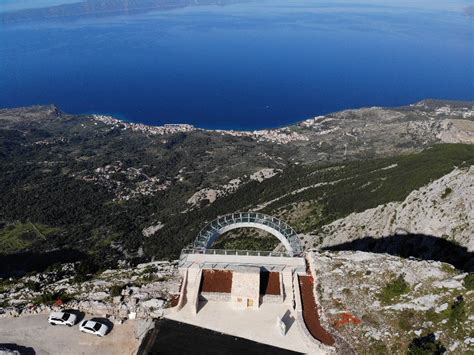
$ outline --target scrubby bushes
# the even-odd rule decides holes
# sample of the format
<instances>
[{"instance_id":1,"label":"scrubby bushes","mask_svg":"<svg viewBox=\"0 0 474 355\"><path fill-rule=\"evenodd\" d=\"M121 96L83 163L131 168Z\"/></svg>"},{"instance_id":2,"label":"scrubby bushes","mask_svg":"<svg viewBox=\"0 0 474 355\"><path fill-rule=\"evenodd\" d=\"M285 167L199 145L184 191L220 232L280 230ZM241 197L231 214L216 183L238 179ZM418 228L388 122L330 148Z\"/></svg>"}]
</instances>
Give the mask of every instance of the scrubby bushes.
<instances>
[{"instance_id":1,"label":"scrubby bushes","mask_svg":"<svg viewBox=\"0 0 474 355\"><path fill-rule=\"evenodd\" d=\"M428 334L428 335L420 337L413 339L408 348L407 355L438 355L443 354L446 350L442 343L437 340L434 334Z\"/></svg>"},{"instance_id":2,"label":"scrubby bushes","mask_svg":"<svg viewBox=\"0 0 474 355\"><path fill-rule=\"evenodd\" d=\"M66 303L73 300L74 299L73 295L71 295L64 291L62 291L55 293L45 292L33 299L33 303L37 305L43 304L47 305L51 305L57 302L64 303Z\"/></svg>"},{"instance_id":3,"label":"scrubby bushes","mask_svg":"<svg viewBox=\"0 0 474 355\"><path fill-rule=\"evenodd\" d=\"M86 281L92 278L93 275L99 271L100 267L98 263L91 257L89 257L79 263L75 268L76 274L74 278L74 282L79 283L85 282Z\"/></svg>"},{"instance_id":4,"label":"scrubby bushes","mask_svg":"<svg viewBox=\"0 0 474 355\"><path fill-rule=\"evenodd\" d=\"M68 248L100 256L95 259L101 268L123 256L126 250L128 257L142 245L146 257L165 260L178 257L181 249L193 240L205 222L224 214L240 210L247 210L261 203L272 201L262 212L273 214L280 210L284 220L286 208L299 212L298 203L313 201L318 205L303 214L295 227L303 230L316 229L338 218L392 201L402 201L410 192L451 171L454 166L466 166L474 164L474 147L470 145L440 145L415 154L387 158L347 162L343 165L321 166L321 163L296 166L289 164L282 173L261 182L251 181L231 195L222 197L202 208L188 209L186 213L179 213L189 207L185 202L196 190L214 182L212 177L204 172L219 167L221 176L234 176L237 172L225 169L243 158L223 153L203 170L200 160L211 144L222 147L234 142L234 138L224 138L218 142L211 142L206 134L199 136L178 135L169 139L166 148L158 141L153 145L139 135L130 135L116 131L124 136L116 137L94 128L94 136L85 130L71 135L69 143L45 148L27 144L15 147L8 159L0 157L2 168L0 172L0 204L1 232L7 227L6 222L17 221L24 224L30 219L37 227L41 224L49 226L58 233L47 234L47 241L39 237L33 244L27 239L29 247L40 253L53 249L64 250ZM141 196L125 201L116 201L113 189L80 178L84 172L93 173L95 169L118 160L127 166L144 167L144 172L164 180L177 175L181 168L188 167L185 180L174 183L167 189L150 196ZM165 225L159 232L159 238L144 238L140 231L159 220ZM54 166L50 166L47 174L37 167L45 161L55 161ZM91 271L80 271L76 281L84 282ZM257 169L259 162L250 159L247 170ZM228 247L251 249L251 247L239 244ZM239 141L239 148L248 151L245 142ZM94 156L94 159L77 159L81 155ZM265 245L256 245L255 249L270 249ZM7 139L0 134L0 145ZM300 193L290 193L303 188L308 188ZM382 169L393 164L393 169ZM15 250L25 249L19 245ZM0 264L0 269L9 269Z\"/></svg>"},{"instance_id":5,"label":"scrubby bushes","mask_svg":"<svg viewBox=\"0 0 474 355\"><path fill-rule=\"evenodd\" d=\"M445 198L452 193L453 190L449 187L446 187L444 191L441 196L441 198L445 199L443 198Z\"/></svg>"},{"instance_id":6,"label":"scrubby bushes","mask_svg":"<svg viewBox=\"0 0 474 355\"><path fill-rule=\"evenodd\" d=\"M465 309L465 302L463 297L462 296L458 296L454 302L448 309L448 323L451 327L455 327L462 324L467 318L467 317Z\"/></svg>"},{"instance_id":7,"label":"scrubby bushes","mask_svg":"<svg viewBox=\"0 0 474 355\"><path fill-rule=\"evenodd\" d=\"M29 289L35 292L37 292L41 290L41 285L39 283L31 281L26 281L28 282L25 282L24 286Z\"/></svg>"},{"instance_id":8,"label":"scrubby bushes","mask_svg":"<svg viewBox=\"0 0 474 355\"><path fill-rule=\"evenodd\" d=\"M384 303L391 303L400 296L408 292L409 290L409 284L405 281L403 273L402 274L385 285L385 286L382 290L379 295L380 300Z\"/></svg>"},{"instance_id":9,"label":"scrubby bushes","mask_svg":"<svg viewBox=\"0 0 474 355\"><path fill-rule=\"evenodd\" d=\"M115 297L120 296L124 287L119 285L113 285L110 289L110 295L111 297Z\"/></svg>"},{"instance_id":10,"label":"scrubby bushes","mask_svg":"<svg viewBox=\"0 0 474 355\"><path fill-rule=\"evenodd\" d=\"M468 290L474 290L474 273L470 273L472 274L468 274L464 279L464 287Z\"/></svg>"}]
</instances>

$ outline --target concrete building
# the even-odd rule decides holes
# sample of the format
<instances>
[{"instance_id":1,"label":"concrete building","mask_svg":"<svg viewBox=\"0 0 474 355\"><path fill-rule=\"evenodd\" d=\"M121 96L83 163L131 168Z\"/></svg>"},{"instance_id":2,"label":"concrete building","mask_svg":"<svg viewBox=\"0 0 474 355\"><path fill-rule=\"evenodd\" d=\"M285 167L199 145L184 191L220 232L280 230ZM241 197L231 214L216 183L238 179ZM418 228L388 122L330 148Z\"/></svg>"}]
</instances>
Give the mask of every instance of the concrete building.
<instances>
[{"instance_id":1,"label":"concrete building","mask_svg":"<svg viewBox=\"0 0 474 355\"><path fill-rule=\"evenodd\" d=\"M258 309L260 302L260 268L255 266L249 266L245 267L239 268L232 272L231 301L234 307L242 309L248 308L253 309Z\"/></svg>"},{"instance_id":2,"label":"concrete building","mask_svg":"<svg viewBox=\"0 0 474 355\"><path fill-rule=\"evenodd\" d=\"M193 244L188 248L183 249L180 261L180 269L186 284L180 305L188 302L193 303L196 314L199 309L199 302L215 300L231 302L233 307L241 309L257 309L264 302L294 304L293 277L296 272L305 272L305 262L302 256L302 249L297 233L283 221L271 216L253 212L241 212L220 217L210 223L201 230ZM249 227L261 229L270 233L280 240L286 248L286 252L221 250L210 249L215 240L225 233L236 228L247 228Z\"/></svg>"},{"instance_id":3,"label":"concrete building","mask_svg":"<svg viewBox=\"0 0 474 355\"><path fill-rule=\"evenodd\" d=\"M297 233L286 223L274 217L255 212L242 212L220 217L208 224L198 235L195 241L190 247L183 249L180 259L179 270L183 278L178 304L174 314L169 314L168 318L196 325L280 347L306 353L326 353L324 345L313 337L306 327L303 318L303 300L300 293L299 277L306 274L306 263ZM261 229L270 233L280 240L286 252L232 250L221 250L211 249L215 240L229 230L249 227ZM282 325L289 331L282 332ZM296 322L298 326L291 326Z\"/></svg>"}]
</instances>

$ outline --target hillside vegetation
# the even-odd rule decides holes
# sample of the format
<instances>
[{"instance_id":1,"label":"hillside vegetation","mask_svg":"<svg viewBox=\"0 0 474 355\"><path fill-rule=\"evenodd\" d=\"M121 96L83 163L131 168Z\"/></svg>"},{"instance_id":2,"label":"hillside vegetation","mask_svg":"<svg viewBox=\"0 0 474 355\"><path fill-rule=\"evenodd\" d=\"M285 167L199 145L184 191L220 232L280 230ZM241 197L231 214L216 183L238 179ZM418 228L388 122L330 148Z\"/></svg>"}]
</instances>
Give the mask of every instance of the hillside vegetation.
<instances>
[{"instance_id":1,"label":"hillside vegetation","mask_svg":"<svg viewBox=\"0 0 474 355\"><path fill-rule=\"evenodd\" d=\"M373 160L352 162L341 165L322 166L308 165L287 167L281 174L261 182L250 182L231 195L220 198L212 204L181 214L174 214L173 205L169 205L164 212L170 213L159 220L165 225L152 237L144 238L141 231L162 203L154 198L147 197L125 202L112 202L109 195L96 185L59 177L43 181L39 184L31 184L22 201L22 195L8 190L3 190L2 212L4 220L20 220L30 218L58 229L48 240L34 240L24 247L51 248L52 244L61 247L87 249L89 253L98 257L106 251L116 252L116 243L138 248L142 242L145 255L160 258L175 258L183 246L192 241L205 222L212 220L215 216L240 210L258 209L263 212L283 217L300 232L311 231L355 211L361 211L391 201L401 201L412 191L449 172L456 166L468 166L474 164L474 145L439 145L417 154ZM1 234L4 244L12 225L5 221ZM31 205L32 210L26 210L20 206ZM17 249L2 249L6 252L19 251ZM34 201L29 200L30 195L35 195Z\"/></svg>"},{"instance_id":2,"label":"hillside vegetation","mask_svg":"<svg viewBox=\"0 0 474 355\"><path fill-rule=\"evenodd\" d=\"M30 222L26 223L10 224L6 226L1 226L3 227L0 231L0 249L5 253L11 253L26 249L30 247L37 241L44 242L52 235L58 234L61 231L57 228L53 228L43 225L35 225Z\"/></svg>"},{"instance_id":3,"label":"hillside vegetation","mask_svg":"<svg viewBox=\"0 0 474 355\"><path fill-rule=\"evenodd\" d=\"M256 210L282 217L300 233L313 233L316 239L322 226L345 216L392 201L402 201L412 191L448 173L456 167L473 165L474 146L466 144L440 144L439 133L449 132L449 140L469 140L472 105L460 103L426 101L413 106L395 109L377 108L345 111L285 128L260 133L207 131L198 129L170 130L130 124L107 118L66 115L53 106L0 110L0 234L1 253L10 257L0 271L6 268L28 271L32 265L17 265L21 261L41 260L35 268L57 261L51 255L60 255L68 260L88 258L94 269L114 266L119 259L137 263L152 258L167 259L176 258L183 247L192 241L199 230L216 216L241 210ZM235 236L225 243L225 247L273 248L274 244L264 238L252 238L244 242ZM190 199L205 188L222 191L212 199ZM454 118L468 128L461 132L451 122ZM259 178L254 174L259 171L273 172ZM22 230L35 225L38 231Z\"/></svg>"},{"instance_id":4,"label":"hillside vegetation","mask_svg":"<svg viewBox=\"0 0 474 355\"><path fill-rule=\"evenodd\" d=\"M359 212L392 201L403 201L409 193L448 173L455 167L468 167L474 164L474 145L438 145L417 154L349 163L324 167L311 165L307 166L297 166L286 169L283 173L260 183L249 184L243 189L215 204L214 209L223 204L242 202L234 209L256 209L269 214L279 216L288 221L300 233L314 233L317 237L320 227L353 212Z\"/></svg>"}]
</instances>

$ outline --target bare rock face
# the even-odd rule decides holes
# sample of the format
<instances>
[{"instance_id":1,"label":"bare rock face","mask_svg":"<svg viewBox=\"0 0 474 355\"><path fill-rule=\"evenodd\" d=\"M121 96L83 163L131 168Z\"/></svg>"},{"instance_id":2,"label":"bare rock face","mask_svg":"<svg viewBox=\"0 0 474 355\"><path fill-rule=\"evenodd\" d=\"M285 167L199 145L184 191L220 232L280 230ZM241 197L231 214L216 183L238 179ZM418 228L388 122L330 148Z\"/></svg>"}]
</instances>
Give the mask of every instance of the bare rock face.
<instances>
[{"instance_id":1,"label":"bare rock face","mask_svg":"<svg viewBox=\"0 0 474 355\"><path fill-rule=\"evenodd\" d=\"M314 252L309 254L316 276L316 297L321 308L324 321L332 333L342 338L354 347L357 353L375 353L398 354L405 353L413 339L430 335L450 353L455 354L469 353L474 350L471 335L474 330L474 318L469 316L473 312L474 302L474 292L467 273L462 273L446 263L408 259L382 254L345 251L341 252Z\"/></svg>"},{"instance_id":2,"label":"bare rock face","mask_svg":"<svg viewBox=\"0 0 474 355\"><path fill-rule=\"evenodd\" d=\"M369 236L375 238L379 238L396 235L411 234L417 234L442 238L448 240L465 247L471 252L474 250L474 196L474 165L468 169L457 169L421 189L413 191L403 202L393 202L359 213L353 213L348 216L323 227L323 239L321 247L327 247L349 242Z\"/></svg>"},{"instance_id":3,"label":"bare rock face","mask_svg":"<svg viewBox=\"0 0 474 355\"><path fill-rule=\"evenodd\" d=\"M446 119L441 122L441 129L437 137L443 142L448 143L459 143L474 144L474 122L472 121L461 119Z\"/></svg>"}]
</instances>

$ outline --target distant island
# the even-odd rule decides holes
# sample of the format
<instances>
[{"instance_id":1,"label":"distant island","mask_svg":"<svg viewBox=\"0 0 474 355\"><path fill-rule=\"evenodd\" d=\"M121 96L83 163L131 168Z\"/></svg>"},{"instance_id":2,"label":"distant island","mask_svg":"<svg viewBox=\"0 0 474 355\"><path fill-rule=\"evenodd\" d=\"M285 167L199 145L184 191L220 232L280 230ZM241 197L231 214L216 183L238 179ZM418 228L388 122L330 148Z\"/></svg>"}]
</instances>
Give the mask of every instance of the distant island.
<instances>
[{"instance_id":1,"label":"distant island","mask_svg":"<svg viewBox=\"0 0 474 355\"><path fill-rule=\"evenodd\" d=\"M474 15L474 6L472 5L468 6L464 9L465 14L470 17L473 17Z\"/></svg>"},{"instance_id":2,"label":"distant island","mask_svg":"<svg viewBox=\"0 0 474 355\"><path fill-rule=\"evenodd\" d=\"M101 16L145 12L156 10L166 10L199 5L224 5L243 2L239 0L198 0L194 1L188 0L143 0L139 1L113 0L87 0L83 2L64 4L46 7L26 9L6 12L0 14L0 23L13 23L31 21L37 21L67 17L92 16Z\"/></svg>"}]
</instances>

